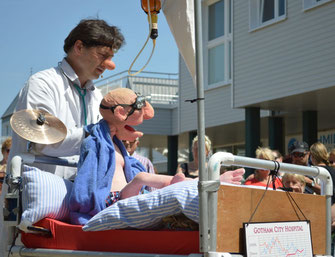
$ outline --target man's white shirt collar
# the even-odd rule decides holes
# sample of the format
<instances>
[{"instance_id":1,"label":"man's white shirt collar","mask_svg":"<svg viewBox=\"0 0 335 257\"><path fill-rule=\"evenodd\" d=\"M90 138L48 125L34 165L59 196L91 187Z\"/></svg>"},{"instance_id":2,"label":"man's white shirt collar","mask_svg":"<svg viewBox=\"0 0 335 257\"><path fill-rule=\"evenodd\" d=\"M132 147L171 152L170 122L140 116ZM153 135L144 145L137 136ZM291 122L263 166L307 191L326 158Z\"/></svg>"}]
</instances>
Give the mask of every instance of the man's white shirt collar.
<instances>
[{"instance_id":1,"label":"man's white shirt collar","mask_svg":"<svg viewBox=\"0 0 335 257\"><path fill-rule=\"evenodd\" d=\"M81 84L79 80L78 76L75 72L71 66L67 61L65 57L59 64L59 65L62 70L64 74L72 83L77 85L80 86ZM87 90L91 90L91 91L95 90L95 87L92 81L90 80L86 82L85 87Z\"/></svg>"}]
</instances>

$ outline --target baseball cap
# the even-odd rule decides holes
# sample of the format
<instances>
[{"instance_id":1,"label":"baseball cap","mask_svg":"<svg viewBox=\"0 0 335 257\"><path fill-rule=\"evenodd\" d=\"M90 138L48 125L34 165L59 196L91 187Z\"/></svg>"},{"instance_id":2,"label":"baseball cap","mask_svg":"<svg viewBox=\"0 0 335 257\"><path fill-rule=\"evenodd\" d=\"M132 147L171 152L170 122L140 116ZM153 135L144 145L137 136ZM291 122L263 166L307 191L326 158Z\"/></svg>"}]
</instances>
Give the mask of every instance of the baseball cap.
<instances>
[{"instance_id":1,"label":"baseball cap","mask_svg":"<svg viewBox=\"0 0 335 257\"><path fill-rule=\"evenodd\" d=\"M295 141L292 146L291 151L291 153L298 152L304 152L309 150L308 144L305 142Z\"/></svg>"}]
</instances>

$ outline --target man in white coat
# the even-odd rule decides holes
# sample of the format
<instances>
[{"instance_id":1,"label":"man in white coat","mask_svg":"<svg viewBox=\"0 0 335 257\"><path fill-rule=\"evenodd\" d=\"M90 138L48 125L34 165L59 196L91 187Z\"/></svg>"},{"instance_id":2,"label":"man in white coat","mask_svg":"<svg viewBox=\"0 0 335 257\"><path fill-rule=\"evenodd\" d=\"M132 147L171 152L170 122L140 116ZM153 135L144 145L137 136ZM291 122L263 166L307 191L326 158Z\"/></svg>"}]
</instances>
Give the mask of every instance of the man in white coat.
<instances>
[{"instance_id":1,"label":"man in white coat","mask_svg":"<svg viewBox=\"0 0 335 257\"><path fill-rule=\"evenodd\" d=\"M124 39L119 30L113 26L109 26L104 20L82 20L70 33L64 42L64 50L67 55L56 67L41 71L31 76L20 93L16 107L16 111L24 109L38 109L46 111L58 118L67 126L67 136L62 142L51 145L43 145L33 144L33 150L38 153L50 156L59 157L78 155L81 143L85 135L83 127L88 124L95 123L100 119L99 114L99 105L102 98L100 91L94 87L92 80L98 78L106 69L112 70L116 67L112 59L114 53L122 46ZM57 167L46 165L42 168L65 178L74 179L76 170L72 168ZM18 153L23 153L27 151L27 141L22 139L14 133L13 138L13 143L9 159Z\"/></svg>"},{"instance_id":2,"label":"man in white coat","mask_svg":"<svg viewBox=\"0 0 335 257\"><path fill-rule=\"evenodd\" d=\"M56 67L41 71L31 76L24 87L20 92L15 111L26 109L38 109L46 111L61 120L67 126L67 136L62 142L50 145L32 144L32 149L35 153L49 156L60 157L68 156L70 158L76 159L79 154L80 146L85 136L84 126L90 124L95 123L101 118L99 115L99 106L102 96L100 92L93 84L92 80L97 79L106 69L112 70L116 67L112 59L114 53L124 44L124 38L117 27L108 25L105 21L97 19L82 20L70 33L64 42L64 49L66 56ZM46 165L35 165L42 169L56 174L62 177L70 179L74 179L76 173L76 169L67 167ZM27 141L13 133L13 142L9 158L9 164L12 157L18 154L27 152ZM2 212L2 208L3 199L1 199L0 206L0 223L3 221ZM2 224L0 226L0 238L6 238L1 230ZM8 189L4 186L4 196ZM1 245L0 247L0 257L2 256ZM0 240L3 242L8 240Z\"/></svg>"}]
</instances>

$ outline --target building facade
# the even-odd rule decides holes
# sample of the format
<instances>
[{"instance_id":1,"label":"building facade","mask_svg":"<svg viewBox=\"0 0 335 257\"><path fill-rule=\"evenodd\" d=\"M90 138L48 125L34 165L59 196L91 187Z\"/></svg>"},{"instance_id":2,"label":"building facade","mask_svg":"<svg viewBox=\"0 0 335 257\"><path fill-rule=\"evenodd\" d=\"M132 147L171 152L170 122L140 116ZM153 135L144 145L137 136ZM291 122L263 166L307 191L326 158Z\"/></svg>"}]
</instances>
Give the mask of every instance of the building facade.
<instances>
[{"instance_id":1,"label":"building facade","mask_svg":"<svg viewBox=\"0 0 335 257\"><path fill-rule=\"evenodd\" d=\"M214 151L225 150L252 157L257 146L262 145L277 149L287 154L287 145L290 139L306 140L310 145L320 139L330 149L334 147L334 109L332 105L335 91L335 53L333 49L335 42L334 20L335 2L326 0L303 0L299 1L277 0L268 1L262 0L205 0L202 5L204 73L206 134L212 139ZM196 121L190 118L196 107L183 100L195 97L195 89L191 77L181 59L180 61L180 134L193 132L196 128Z\"/></svg>"}]
</instances>

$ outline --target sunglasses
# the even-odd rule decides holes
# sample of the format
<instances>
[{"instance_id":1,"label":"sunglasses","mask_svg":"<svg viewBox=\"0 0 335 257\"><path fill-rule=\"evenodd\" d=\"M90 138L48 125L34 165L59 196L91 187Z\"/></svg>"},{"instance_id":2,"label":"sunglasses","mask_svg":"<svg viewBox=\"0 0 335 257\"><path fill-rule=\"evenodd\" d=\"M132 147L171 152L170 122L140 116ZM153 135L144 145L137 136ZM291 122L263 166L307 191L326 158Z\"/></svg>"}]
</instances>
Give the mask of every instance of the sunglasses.
<instances>
[{"instance_id":1,"label":"sunglasses","mask_svg":"<svg viewBox=\"0 0 335 257\"><path fill-rule=\"evenodd\" d=\"M306 156L306 153L297 152L293 152L295 153L292 153L292 156L297 158L301 158Z\"/></svg>"},{"instance_id":2,"label":"sunglasses","mask_svg":"<svg viewBox=\"0 0 335 257\"><path fill-rule=\"evenodd\" d=\"M132 104L118 104L114 106L110 107L108 107L102 104L100 104L100 108L105 109L110 109L114 114L114 111L117 106L126 107L131 107L131 109L127 116L127 118L134 113L135 110L140 110L144 107L146 106L146 97L141 95L140 93L135 93L137 96L134 103Z\"/></svg>"}]
</instances>

